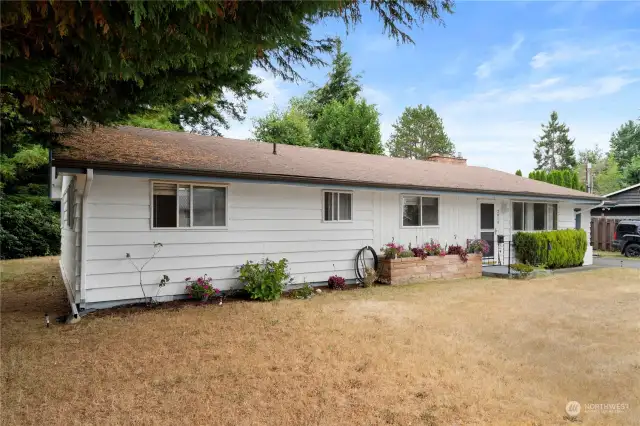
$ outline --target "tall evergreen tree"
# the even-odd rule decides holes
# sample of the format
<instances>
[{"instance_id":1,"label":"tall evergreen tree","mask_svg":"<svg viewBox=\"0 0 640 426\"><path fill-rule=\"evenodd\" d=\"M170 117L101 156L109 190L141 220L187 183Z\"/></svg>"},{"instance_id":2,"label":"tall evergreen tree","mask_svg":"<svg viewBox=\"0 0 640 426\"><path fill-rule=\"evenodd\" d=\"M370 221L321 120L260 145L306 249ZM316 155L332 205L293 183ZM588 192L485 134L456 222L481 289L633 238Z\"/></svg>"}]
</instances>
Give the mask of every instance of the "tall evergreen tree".
<instances>
[{"instance_id":1,"label":"tall evergreen tree","mask_svg":"<svg viewBox=\"0 0 640 426\"><path fill-rule=\"evenodd\" d=\"M521 176L522 178L523 175L521 170L519 169L514 173L518 176Z\"/></svg>"},{"instance_id":2,"label":"tall evergreen tree","mask_svg":"<svg viewBox=\"0 0 640 426\"><path fill-rule=\"evenodd\" d=\"M351 99L357 98L361 91L362 87L360 82L361 76L352 74L352 60L350 55L346 52L342 50L342 41L338 38L335 42L335 48L332 58L331 70L328 75L328 80L323 86L311 92L309 97L310 101L307 107L311 119L316 120L319 116L323 109L333 101L344 103Z\"/></svg>"},{"instance_id":3,"label":"tall evergreen tree","mask_svg":"<svg viewBox=\"0 0 640 426\"><path fill-rule=\"evenodd\" d=\"M387 148L391 156L424 160L434 153L450 155L455 152L455 147L453 143L445 132L442 120L438 115L431 107L427 106L418 105L418 107L406 107L403 113L393 126L393 132L387 144Z\"/></svg>"},{"instance_id":4,"label":"tall evergreen tree","mask_svg":"<svg viewBox=\"0 0 640 426\"><path fill-rule=\"evenodd\" d=\"M565 123L559 123L557 111L552 111L548 124L542 124L542 135L538 140L534 140L536 145L534 151L534 157L537 163L537 169L541 169L550 171L555 170L574 167L576 164L574 145L574 139L569 138L569 129Z\"/></svg>"},{"instance_id":5,"label":"tall evergreen tree","mask_svg":"<svg viewBox=\"0 0 640 426\"><path fill-rule=\"evenodd\" d=\"M574 189L578 190L581 189L581 185L579 179L579 177L577 173L573 173L571 179L571 188Z\"/></svg>"}]
</instances>

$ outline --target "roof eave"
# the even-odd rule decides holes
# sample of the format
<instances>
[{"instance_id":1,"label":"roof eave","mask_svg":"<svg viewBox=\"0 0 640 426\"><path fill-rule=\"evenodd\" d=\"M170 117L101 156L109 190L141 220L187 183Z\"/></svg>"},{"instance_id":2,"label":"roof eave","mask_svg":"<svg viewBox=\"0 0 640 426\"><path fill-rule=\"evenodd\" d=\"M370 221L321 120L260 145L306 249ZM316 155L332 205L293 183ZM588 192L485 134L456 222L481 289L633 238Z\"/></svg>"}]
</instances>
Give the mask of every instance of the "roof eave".
<instances>
[{"instance_id":1,"label":"roof eave","mask_svg":"<svg viewBox=\"0 0 640 426\"><path fill-rule=\"evenodd\" d=\"M630 186L611 193L607 194L602 197L606 198L615 195L640 187L640 183L638 183Z\"/></svg>"},{"instance_id":2,"label":"roof eave","mask_svg":"<svg viewBox=\"0 0 640 426\"><path fill-rule=\"evenodd\" d=\"M499 195L543 197L598 203L603 201L602 197L589 194L582 196L547 194L549 193L517 192L504 191L434 187L406 184L388 184L376 182L346 180L342 179L276 174L271 174L225 171L196 170L156 166L144 166L132 164L114 163L76 160L58 159L53 158L52 164L59 168L88 168L124 172L153 173L164 173L188 176L203 176L234 179L247 179L260 181L279 180L290 182L332 185L348 185L357 187L376 188L429 190L434 191L444 191L448 190L462 193L473 194L482 193Z\"/></svg>"}]
</instances>

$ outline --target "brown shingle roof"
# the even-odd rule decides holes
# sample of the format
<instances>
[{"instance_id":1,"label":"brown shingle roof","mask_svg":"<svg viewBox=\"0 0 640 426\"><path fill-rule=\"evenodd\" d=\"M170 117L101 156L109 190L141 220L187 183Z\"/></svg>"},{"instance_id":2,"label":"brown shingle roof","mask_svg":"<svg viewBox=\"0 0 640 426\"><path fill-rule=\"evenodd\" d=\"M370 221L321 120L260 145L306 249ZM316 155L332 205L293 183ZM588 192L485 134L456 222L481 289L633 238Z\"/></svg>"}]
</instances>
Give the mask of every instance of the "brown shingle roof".
<instances>
[{"instance_id":1,"label":"brown shingle roof","mask_svg":"<svg viewBox=\"0 0 640 426\"><path fill-rule=\"evenodd\" d=\"M77 129L61 137L63 147L55 148L53 156L53 165L57 167L92 167L96 169L128 170L273 180L344 184L355 186L413 188L467 192L528 195L599 200L598 196L521 177L489 168L414 160L277 144L277 155L273 155L273 145L268 143L128 127L99 127L94 131L87 129Z\"/></svg>"}]
</instances>

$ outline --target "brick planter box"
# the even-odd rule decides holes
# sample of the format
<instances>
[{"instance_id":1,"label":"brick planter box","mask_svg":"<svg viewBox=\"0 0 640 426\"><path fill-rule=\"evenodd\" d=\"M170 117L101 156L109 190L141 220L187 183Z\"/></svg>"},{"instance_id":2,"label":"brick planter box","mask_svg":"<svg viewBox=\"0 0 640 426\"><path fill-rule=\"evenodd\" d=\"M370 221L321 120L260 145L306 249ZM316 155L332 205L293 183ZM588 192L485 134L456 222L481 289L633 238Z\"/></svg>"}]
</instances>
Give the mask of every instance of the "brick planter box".
<instances>
[{"instance_id":1,"label":"brick planter box","mask_svg":"<svg viewBox=\"0 0 640 426\"><path fill-rule=\"evenodd\" d=\"M429 256L424 259L416 258L382 259L380 262L379 276L383 282L390 284L403 284L419 282L427 280L440 279L478 278L482 276L482 258L480 254L470 254L466 263L460 260L459 255L433 256Z\"/></svg>"}]
</instances>

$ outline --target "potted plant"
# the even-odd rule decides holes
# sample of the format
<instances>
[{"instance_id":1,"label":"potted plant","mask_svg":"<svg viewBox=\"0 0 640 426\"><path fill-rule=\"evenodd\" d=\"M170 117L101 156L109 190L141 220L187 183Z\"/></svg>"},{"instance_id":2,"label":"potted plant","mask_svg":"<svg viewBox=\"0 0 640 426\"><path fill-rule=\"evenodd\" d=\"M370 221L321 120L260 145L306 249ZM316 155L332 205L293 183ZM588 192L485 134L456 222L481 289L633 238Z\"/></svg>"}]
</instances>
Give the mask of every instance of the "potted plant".
<instances>
[{"instance_id":1,"label":"potted plant","mask_svg":"<svg viewBox=\"0 0 640 426\"><path fill-rule=\"evenodd\" d=\"M186 290L190 298L197 299L206 302L211 295L220 296L220 290L212 286L212 278L205 274L203 277L198 277L196 280L192 280L190 276L184 280L187 282Z\"/></svg>"}]
</instances>

